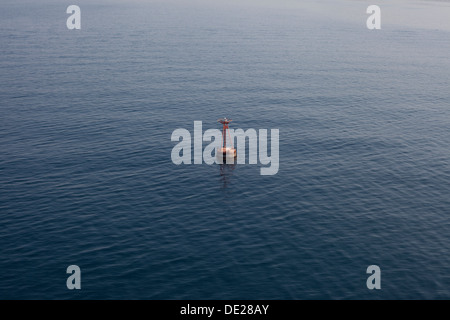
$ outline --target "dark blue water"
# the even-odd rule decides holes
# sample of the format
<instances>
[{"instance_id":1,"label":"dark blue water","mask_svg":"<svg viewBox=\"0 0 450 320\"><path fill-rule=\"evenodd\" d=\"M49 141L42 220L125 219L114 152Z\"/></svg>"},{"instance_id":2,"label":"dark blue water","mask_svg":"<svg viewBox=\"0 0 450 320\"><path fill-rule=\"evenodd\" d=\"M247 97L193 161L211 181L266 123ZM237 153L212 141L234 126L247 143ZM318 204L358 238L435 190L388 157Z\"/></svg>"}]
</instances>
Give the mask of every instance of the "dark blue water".
<instances>
[{"instance_id":1,"label":"dark blue water","mask_svg":"<svg viewBox=\"0 0 450 320\"><path fill-rule=\"evenodd\" d=\"M450 12L449 3L415 2L408 12L402 3L382 6L385 21L381 30L367 31L365 9L371 3L344 0L320 5L312 3L221 3L149 1L145 2L78 2L82 10L81 30L66 29L67 4L3 1L0 7L0 299L424 299L450 297L450 23L430 27L419 18L396 23L394 12L435 16ZM203 121L204 129L219 128L216 118L233 117L232 128L280 129L280 170L275 176L260 176L259 165L174 165L171 160L171 131L181 127L193 132L193 121ZM75 263L82 270L82 291L66 289L66 268ZM366 289L366 268L373 264L381 266L381 290Z\"/></svg>"}]
</instances>

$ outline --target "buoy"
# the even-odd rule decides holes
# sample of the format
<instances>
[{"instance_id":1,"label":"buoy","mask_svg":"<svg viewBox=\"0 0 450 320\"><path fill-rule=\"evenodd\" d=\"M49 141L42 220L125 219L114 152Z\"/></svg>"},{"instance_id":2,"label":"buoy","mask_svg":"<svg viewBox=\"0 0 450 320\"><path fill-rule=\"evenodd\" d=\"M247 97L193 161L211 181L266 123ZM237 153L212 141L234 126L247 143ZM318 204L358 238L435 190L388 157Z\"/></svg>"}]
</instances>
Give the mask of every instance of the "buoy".
<instances>
[{"instance_id":1,"label":"buoy","mask_svg":"<svg viewBox=\"0 0 450 320\"><path fill-rule=\"evenodd\" d=\"M228 158L232 158L233 159L237 157L236 149L233 147L233 143L229 130L229 123L233 120L231 119L230 119L225 118L221 119L216 120L223 125L222 134L222 146L223 147L218 150L220 156L221 153L224 159ZM227 146L227 132L228 130L229 144L232 146L230 147Z\"/></svg>"}]
</instances>

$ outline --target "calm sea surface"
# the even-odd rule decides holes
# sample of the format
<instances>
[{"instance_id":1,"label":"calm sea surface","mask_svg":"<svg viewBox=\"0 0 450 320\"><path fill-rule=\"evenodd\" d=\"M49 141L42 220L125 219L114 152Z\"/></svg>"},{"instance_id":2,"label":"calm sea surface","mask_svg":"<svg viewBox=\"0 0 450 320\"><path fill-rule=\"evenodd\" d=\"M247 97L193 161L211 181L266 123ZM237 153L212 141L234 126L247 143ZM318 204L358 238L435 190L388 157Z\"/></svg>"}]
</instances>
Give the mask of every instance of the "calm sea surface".
<instances>
[{"instance_id":1,"label":"calm sea surface","mask_svg":"<svg viewBox=\"0 0 450 320\"><path fill-rule=\"evenodd\" d=\"M368 1L294 2L178 2L164 1L119 2L77 1L81 9L81 30L66 29L66 2L7 1L0 3L0 299L422 299L439 298L450 299L450 57L450 2L419 1L382 3L382 30L369 31L366 27ZM233 118L232 128L278 128L280 132L280 169L275 176L260 176L260 165L173 165L171 134L177 127L193 132L193 121L203 121L203 129L218 128L217 117ZM74 263L82 269L82 291L66 289L66 268ZM366 268L373 264L380 266L382 290L368 290Z\"/></svg>"}]
</instances>

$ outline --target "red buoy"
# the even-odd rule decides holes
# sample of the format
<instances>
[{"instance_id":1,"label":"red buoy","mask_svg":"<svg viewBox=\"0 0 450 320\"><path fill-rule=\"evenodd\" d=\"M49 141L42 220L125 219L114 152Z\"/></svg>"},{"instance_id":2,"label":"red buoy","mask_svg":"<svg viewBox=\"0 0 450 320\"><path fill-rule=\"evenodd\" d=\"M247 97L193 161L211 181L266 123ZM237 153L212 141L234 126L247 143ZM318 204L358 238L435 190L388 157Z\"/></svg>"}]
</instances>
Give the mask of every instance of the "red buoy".
<instances>
[{"instance_id":1,"label":"red buoy","mask_svg":"<svg viewBox=\"0 0 450 320\"><path fill-rule=\"evenodd\" d=\"M222 148L219 149L219 154L222 154L224 159L225 158L230 157L234 158L237 156L235 147L234 149L233 146L233 142L231 138L231 135L229 131L229 123L233 120L231 119L224 118L222 119L218 119L217 121L221 123L223 125L222 134ZM229 144L231 146L227 146L227 132L228 130Z\"/></svg>"}]
</instances>

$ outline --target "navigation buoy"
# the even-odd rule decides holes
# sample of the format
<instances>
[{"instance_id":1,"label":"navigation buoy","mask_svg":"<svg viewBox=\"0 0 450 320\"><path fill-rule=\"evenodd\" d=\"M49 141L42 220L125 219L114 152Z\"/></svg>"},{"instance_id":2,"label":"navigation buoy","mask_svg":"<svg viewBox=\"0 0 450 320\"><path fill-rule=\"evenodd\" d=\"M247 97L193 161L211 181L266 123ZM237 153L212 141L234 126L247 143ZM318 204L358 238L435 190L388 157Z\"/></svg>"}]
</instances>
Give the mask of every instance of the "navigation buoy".
<instances>
[{"instance_id":1,"label":"navigation buoy","mask_svg":"<svg viewBox=\"0 0 450 320\"><path fill-rule=\"evenodd\" d=\"M223 125L222 134L222 146L218 151L219 155L222 154L224 160L228 158L232 158L233 159L237 157L236 149L233 147L233 143L229 130L229 123L233 120L231 119L224 118L222 119L218 119L217 121ZM227 146L227 132L228 130L229 144L232 146Z\"/></svg>"}]
</instances>

